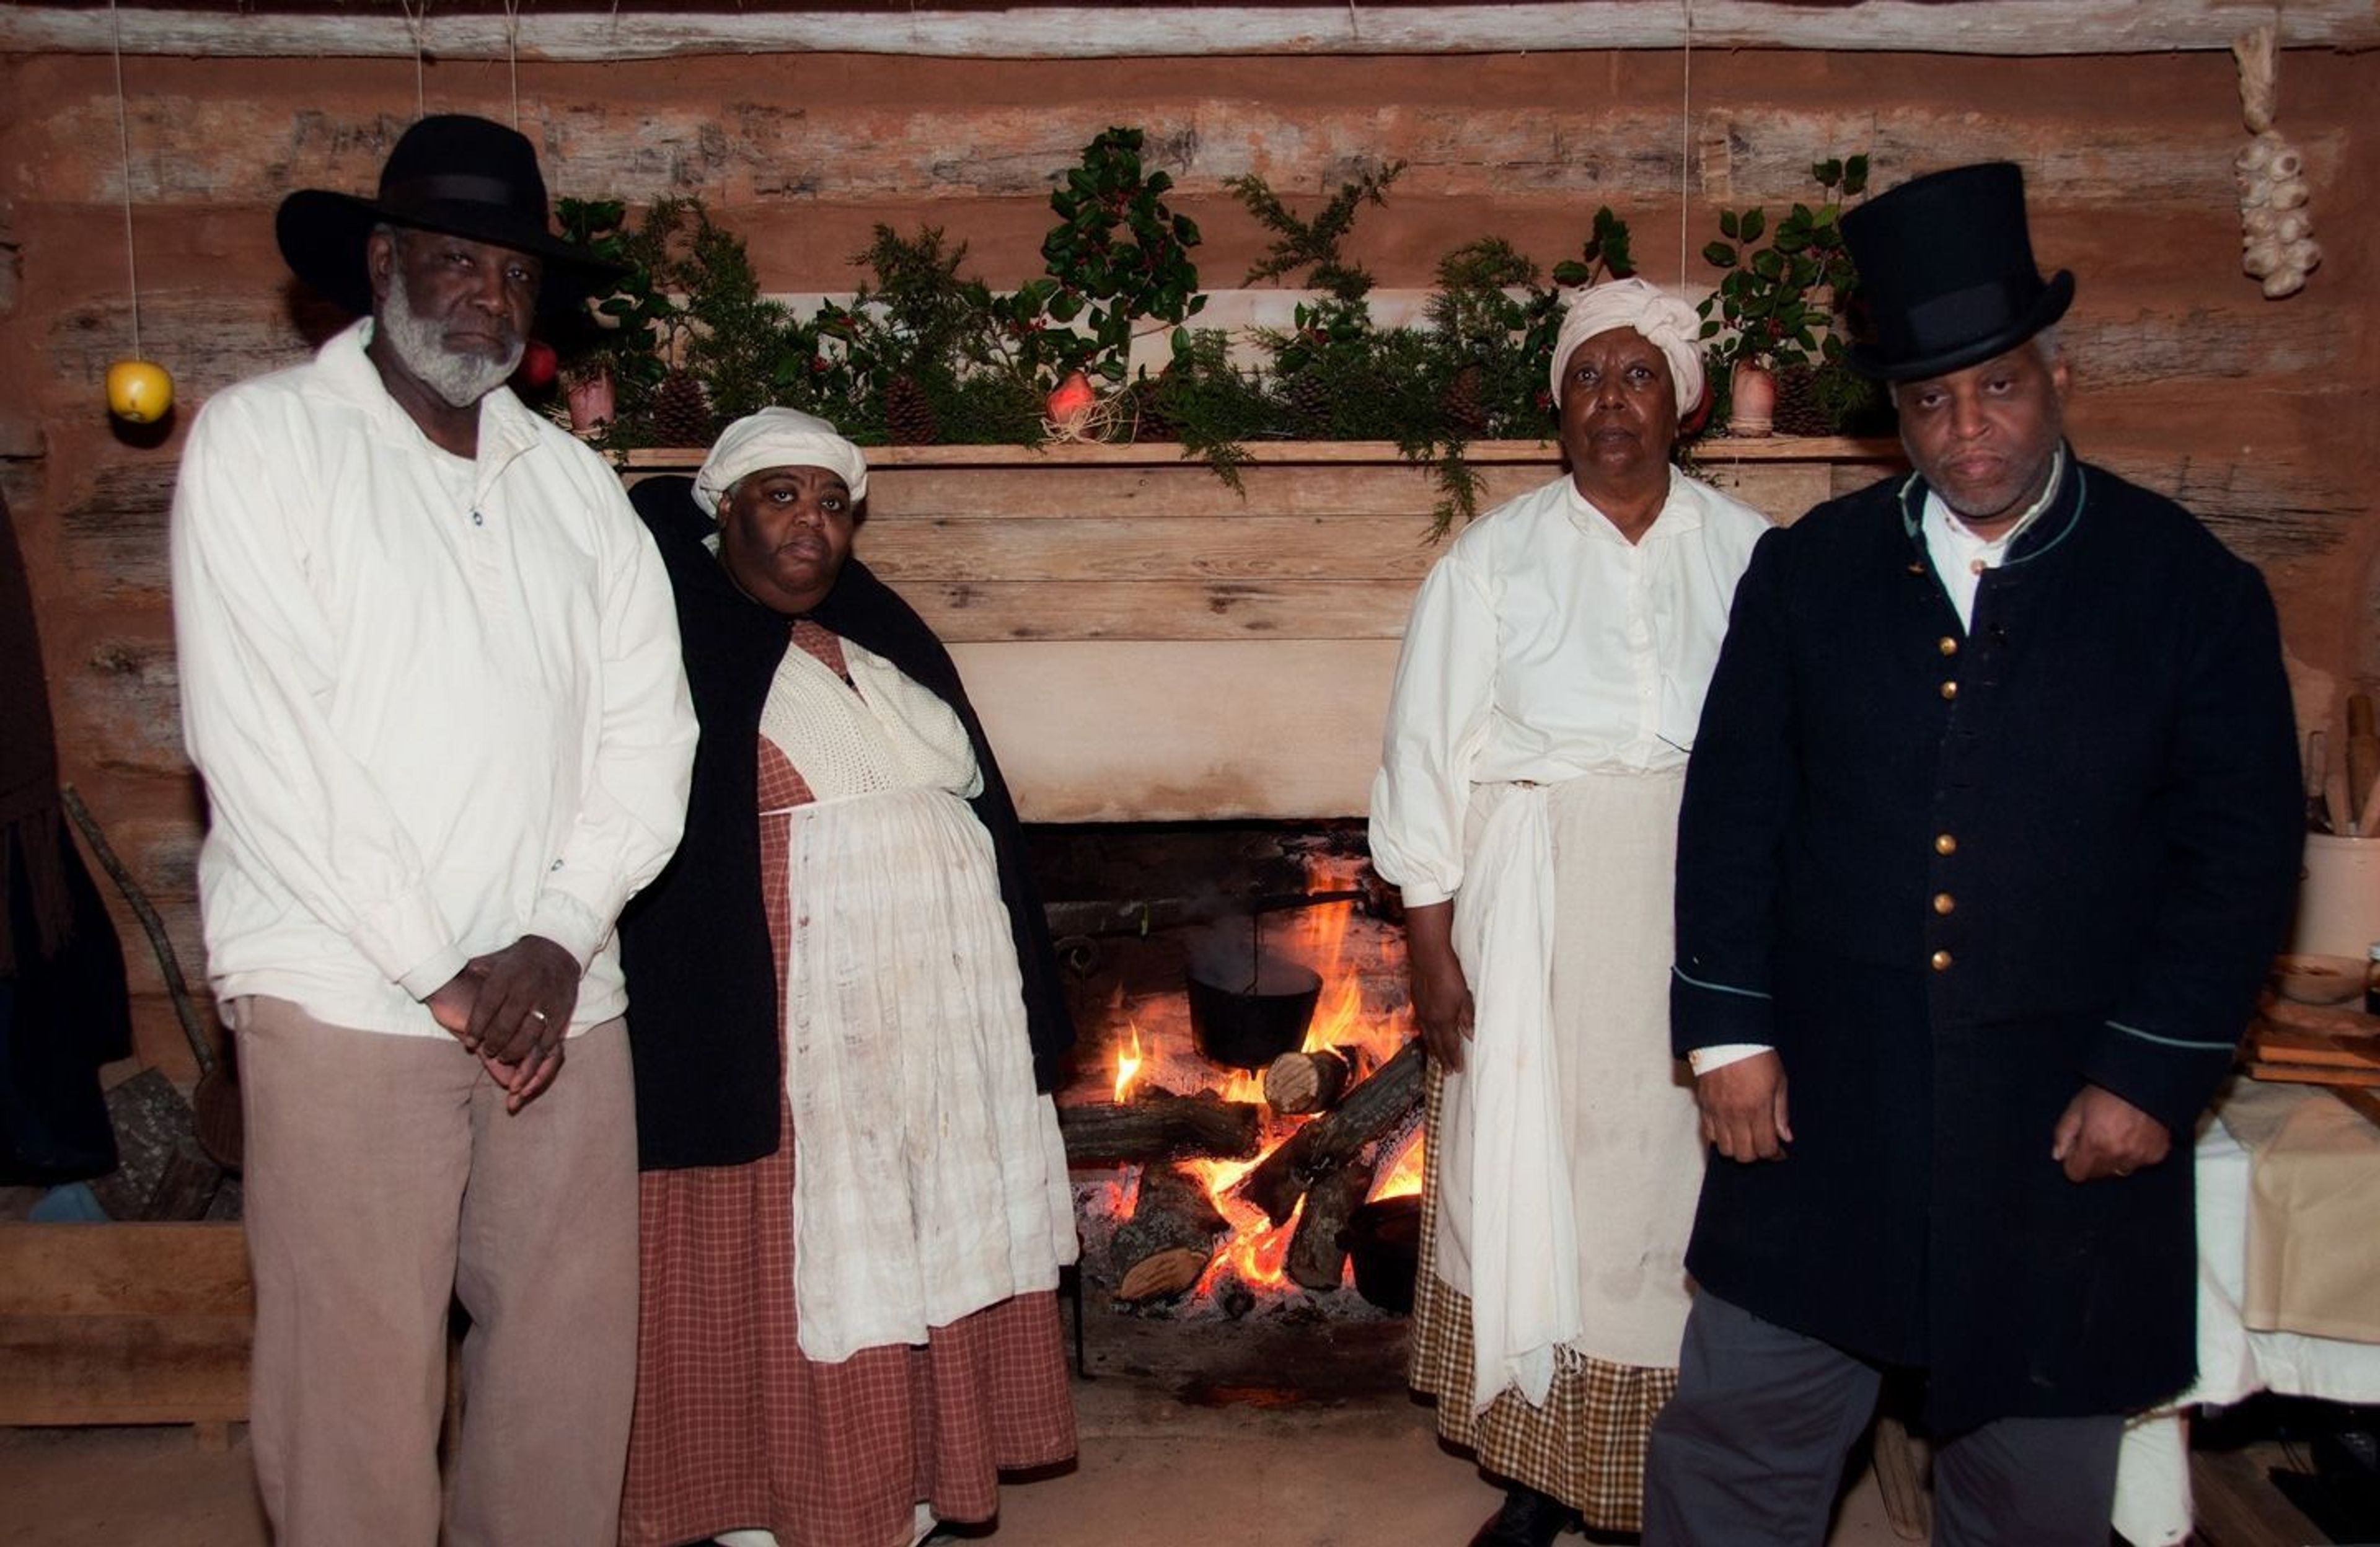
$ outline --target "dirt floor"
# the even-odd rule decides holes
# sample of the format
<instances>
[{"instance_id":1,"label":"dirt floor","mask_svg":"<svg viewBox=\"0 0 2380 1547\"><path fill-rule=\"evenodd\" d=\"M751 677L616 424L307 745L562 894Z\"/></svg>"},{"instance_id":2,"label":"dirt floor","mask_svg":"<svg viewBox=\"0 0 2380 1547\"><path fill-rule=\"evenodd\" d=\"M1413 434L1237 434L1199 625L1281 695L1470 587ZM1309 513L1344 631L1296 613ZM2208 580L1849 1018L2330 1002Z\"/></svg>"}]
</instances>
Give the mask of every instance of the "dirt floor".
<instances>
[{"instance_id":1,"label":"dirt floor","mask_svg":"<svg viewBox=\"0 0 2380 1547\"><path fill-rule=\"evenodd\" d=\"M1467 1461L1439 1447L1428 1409L1393 1394L1262 1406L1259 1400L1185 1400L1147 1384L1109 1377L1077 1385L1082 1459L1072 1471L1006 1489L1001 1523L985 1541L1027 1547L1461 1547L1500 1498ZM204 1453L185 1429L0 1430L0 1543L42 1547L136 1542L147 1547L261 1547L267 1541L249 1481L245 1431L236 1427L228 1451ZM1872 1481L1864 1481L1848 1499L1831 1547L1883 1547L1895 1541Z\"/></svg>"}]
</instances>

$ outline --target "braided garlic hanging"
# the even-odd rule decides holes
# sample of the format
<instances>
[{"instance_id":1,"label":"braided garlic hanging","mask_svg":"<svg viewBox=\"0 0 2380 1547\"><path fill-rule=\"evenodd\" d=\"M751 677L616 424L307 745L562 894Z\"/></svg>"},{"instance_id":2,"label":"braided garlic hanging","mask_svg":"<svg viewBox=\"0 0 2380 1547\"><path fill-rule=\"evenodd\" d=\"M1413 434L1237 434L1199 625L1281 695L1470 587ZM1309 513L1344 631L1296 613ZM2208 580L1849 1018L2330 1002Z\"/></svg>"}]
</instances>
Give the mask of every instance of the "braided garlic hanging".
<instances>
[{"instance_id":1,"label":"braided garlic hanging","mask_svg":"<svg viewBox=\"0 0 2380 1547\"><path fill-rule=\"evenodd\" d=\"M2302 154L2272 126L2276 94L2276 30L2270 23L2240 37L2231 47L2240 68L2243 122L2254 137L2234 160L2243 225L2241 263L2244 273L2260 280L2266 298L2280 298L2299 291L2322 257L2313 237Z\"/></svg>"}]
</instances>

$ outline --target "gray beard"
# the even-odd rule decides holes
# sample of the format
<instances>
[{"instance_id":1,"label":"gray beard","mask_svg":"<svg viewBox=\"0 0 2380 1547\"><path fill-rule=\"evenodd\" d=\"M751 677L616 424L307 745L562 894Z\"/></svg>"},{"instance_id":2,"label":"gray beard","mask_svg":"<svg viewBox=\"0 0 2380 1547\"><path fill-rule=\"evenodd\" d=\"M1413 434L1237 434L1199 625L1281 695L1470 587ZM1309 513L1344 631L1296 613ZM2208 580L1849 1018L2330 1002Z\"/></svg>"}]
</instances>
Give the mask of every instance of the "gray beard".
<instances>
[{"instance_id":1,"label":"gray beard","mask_svg":"<svg viewBox=\"0 0 2380 1547\"><path fill-rule=\"evenodd\" d=\"M448 405L458 409L470 407L505 381L516 368L525 350L526 340L517 340L501 361L446 348L438 324L419 318L411 310L408 292L401 273L379 308L376 323L405 367Z\"/></svg>"}]
</instances>

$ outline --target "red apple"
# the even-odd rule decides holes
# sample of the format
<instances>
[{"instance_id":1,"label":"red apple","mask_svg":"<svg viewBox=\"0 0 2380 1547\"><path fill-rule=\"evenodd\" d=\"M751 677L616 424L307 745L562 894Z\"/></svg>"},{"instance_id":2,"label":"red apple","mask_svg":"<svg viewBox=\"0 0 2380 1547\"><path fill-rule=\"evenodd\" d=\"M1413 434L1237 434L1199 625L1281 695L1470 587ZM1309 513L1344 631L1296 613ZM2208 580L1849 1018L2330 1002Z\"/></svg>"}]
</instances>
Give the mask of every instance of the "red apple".
<instances>
[{"instance_id":1,"label":"red apple","mask_svg":"<svg viewBox=\"0 0 2380 1547\"><path fill-rule=\"evenodd\" d=\"M543 340L532 338L527 344L516 373L519 380L532 387L544 387L555 378L558 365L556 351Z\"/></svg>"}]
</instances>

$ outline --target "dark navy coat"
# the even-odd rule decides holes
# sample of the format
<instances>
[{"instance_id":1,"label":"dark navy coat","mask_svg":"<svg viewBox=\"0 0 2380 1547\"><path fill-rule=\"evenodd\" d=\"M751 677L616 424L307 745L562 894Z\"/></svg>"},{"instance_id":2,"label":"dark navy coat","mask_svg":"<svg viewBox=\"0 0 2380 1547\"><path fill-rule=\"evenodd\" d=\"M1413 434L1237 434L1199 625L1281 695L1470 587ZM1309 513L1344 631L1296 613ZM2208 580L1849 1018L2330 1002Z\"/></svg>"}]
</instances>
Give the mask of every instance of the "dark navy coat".
<instances>
[{"instance_id":1,"label":"dark navy coat","mask_svg":"<svg viewBox=\"0 0 2380 1547\"><path fill-rule=\"evenodd\" d=\"M2193 1124L2227 1072L2294 899L2302 812L2291 710L2272 606L2262 579L2175 504L2070 457L2053 501L1982 582L1966 628L1935 575L1919 523L1926 489L1915 475L1831 502L1762 541L1741 584L1691 761L1681 821L1672 1018L1675 1049L1765 1041L1781 1054L1794 1142L1779 1163L1710 1162L1687 1263L1700 1285L1759 1316L1880 1362L1927 1369L1932 1421L1946 1434L1999 1417L2104 1414L2145 1407L2189 1383L2194 1362ZM2173 1130L2170 1157L2131 1177L2073 1185L2050 1155L2055 1122L2086 1080L2127 1098Z\"/></svg>"}]
</instances>

